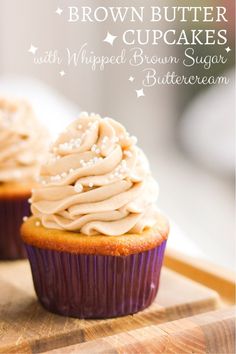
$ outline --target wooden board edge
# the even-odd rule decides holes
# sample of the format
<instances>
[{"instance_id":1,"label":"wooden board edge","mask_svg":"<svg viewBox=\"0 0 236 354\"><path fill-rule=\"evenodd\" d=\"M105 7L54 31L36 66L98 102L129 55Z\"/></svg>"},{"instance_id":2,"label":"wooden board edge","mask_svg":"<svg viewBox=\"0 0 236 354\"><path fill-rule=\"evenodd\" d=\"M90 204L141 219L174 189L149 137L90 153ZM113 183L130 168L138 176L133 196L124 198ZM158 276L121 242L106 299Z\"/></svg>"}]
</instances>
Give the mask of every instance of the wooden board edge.
<instances>
[{"instance_id":1,"label":"wooden board edge","mask_svg":"<svg viewBox=\"0 0 236 354\"><path fill-rule=\"evenodd\" d=\"M168 268L208 287L217 291L224 303L228 305L233 305L236 301L235 294L236 296L236 286L235 284L236 274L219 266L205 260L193 258L179 252L170 249L166 251L164 261L164 265Z\"/></svg>"}]
</instances>

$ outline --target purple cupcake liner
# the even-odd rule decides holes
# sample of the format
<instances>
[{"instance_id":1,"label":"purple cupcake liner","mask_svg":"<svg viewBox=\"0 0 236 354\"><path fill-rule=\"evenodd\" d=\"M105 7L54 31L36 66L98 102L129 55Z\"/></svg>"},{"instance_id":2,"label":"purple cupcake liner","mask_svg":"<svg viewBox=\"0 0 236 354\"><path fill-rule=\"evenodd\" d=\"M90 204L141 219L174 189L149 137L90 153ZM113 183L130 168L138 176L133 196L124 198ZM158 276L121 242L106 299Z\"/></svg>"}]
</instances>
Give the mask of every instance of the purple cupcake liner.
<instances>
[{"instance_id":1,"label":"purple cupcake liner","mask_svg":"<svg viewBox=\"0 0 236 354\"><path fill-rule=\"evenodd\" d=\"M31 267L35 290L42 305L49 311L63 315L80 318L105 318L121 316L135 313L148 307L154 300L158 291L160 274L162 265L166 241L163 241L161 245L148 251L126 256L83 255L38 248L30 245L26 245L28 255Z\"/></svg>"},{"instance_id":2,"label":"purple cupcake liner","mask_svg":"<svg viewBox=\"0 0 236 354\"><path fill-rule=\"evenodd\" d=\"M22 221L23 216L30 216L30 207L28 202L28 198L24 197L25 198L7 199L0 199L0 260L10 260L26 258L27 255L25 249L24 245L21 239L20 232L20 228Z\"/></svg>"}]
</instances>

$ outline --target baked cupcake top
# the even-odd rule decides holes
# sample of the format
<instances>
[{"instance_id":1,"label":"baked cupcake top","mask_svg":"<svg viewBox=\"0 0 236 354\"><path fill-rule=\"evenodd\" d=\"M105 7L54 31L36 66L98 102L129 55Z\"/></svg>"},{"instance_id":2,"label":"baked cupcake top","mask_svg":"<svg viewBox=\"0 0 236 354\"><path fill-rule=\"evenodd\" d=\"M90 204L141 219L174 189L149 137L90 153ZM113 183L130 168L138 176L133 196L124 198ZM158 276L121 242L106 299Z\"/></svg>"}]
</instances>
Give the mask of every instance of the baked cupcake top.
<instances>
[{"instance_id":1,"label":"baked cupcake top","mask_svg":"<svg viewBox=\"0 0 236 354\"><path fill-rule=\"evenodd\" d=\"M158 186L151 174L148 162L143 152L136 144L136 138L129 135L121 124L110 118L102 118L98 115L82 113L58 138L52 146L48 160L41 168L40 176L42 187L33 190L31 210L34 215L40 219L43 226L49 229L58 229L79 232L89 236L100 234L111 236L118 236L128 233L139 234L155 225L158 212L155 204L158 194Z\"/></svg>"},{"instance_id":2,"label":"baked cupcake top","mask_svg":"<svg viewBox=\"0 0 236 354\"><path fill-rule=\"evenodd\" d=\"M18 100L13 101L2 98L0 98L0 182L12 182L30 180L35 178L38 172L40 163L42 162L43 154L47 148L48 134L44 128L40 124L35 117L34 113L31 106L27 102Z\"/></svg>"}]
</instances>

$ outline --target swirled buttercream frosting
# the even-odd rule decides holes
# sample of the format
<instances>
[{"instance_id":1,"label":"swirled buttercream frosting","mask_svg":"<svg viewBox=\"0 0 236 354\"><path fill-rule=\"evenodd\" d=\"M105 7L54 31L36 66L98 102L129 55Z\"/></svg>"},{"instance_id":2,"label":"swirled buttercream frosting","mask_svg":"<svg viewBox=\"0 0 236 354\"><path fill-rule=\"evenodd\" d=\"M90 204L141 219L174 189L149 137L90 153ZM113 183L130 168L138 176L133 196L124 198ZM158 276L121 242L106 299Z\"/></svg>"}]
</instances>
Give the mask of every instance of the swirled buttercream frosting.
<instances>
[{"instance_id":1,"label":"swirled buttercream frosting","mask_svg":"<svg viewBox=\"0 0 236 354\"><path fill-rule=\"evenodd\" d=\"M136 144L136 138L129 135L121 124L110 118L102 118L98 115L82 113L58 138L52 146L47 163L42 166L40 175L42 186L33 191L31 208L34 215L38 217L45 228L69 230L87 235L94 235L101 234L111 236L116 236L128 233L141 233L144 229L152 227L156 222L157 210L155 204L158 194L158 186L151 174L148 162L143 152Z\"/></svg>"},{"instance_id":2,"label":"swirled buttercream frosting","mask_svg":"<svg viewBox=\"0 0 236 354\"><path fill-rule=\"evenodd\" d=\"M39 167L43 157L43 153L48 147L46 143L49 137L46 131L37 120L31 107L26 101L13 101L5 99L0 99L0 182L7 182L24 181L30 179L34 179L39 171Z\"/></svg>"}]
</instances>

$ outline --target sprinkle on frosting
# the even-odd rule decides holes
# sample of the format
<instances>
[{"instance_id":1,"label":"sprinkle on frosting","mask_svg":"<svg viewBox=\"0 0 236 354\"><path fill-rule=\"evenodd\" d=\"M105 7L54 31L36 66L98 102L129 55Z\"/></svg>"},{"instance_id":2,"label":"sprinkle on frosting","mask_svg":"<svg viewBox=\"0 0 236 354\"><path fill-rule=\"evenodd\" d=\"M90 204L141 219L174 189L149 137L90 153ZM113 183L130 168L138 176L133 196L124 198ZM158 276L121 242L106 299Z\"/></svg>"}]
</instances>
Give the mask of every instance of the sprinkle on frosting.
<instances>
[{"instance_id":1,"label":"sprinkle on frosting","mask_svg":"<svg viewBox=\"0 0 236 354\"><path fill-rule=\"evenodd\" d=\"M42 161L45 152L47 148L48 135L45 130L36 119L33 111L30 105L23 101L11 101L6 99L0 98L0 182L9 182L30 179L34 179L39 171L39 166Z\"/></svg>"},{"instance_id":2,"label":"sprinkle on frosting","mask_svg":"<svg viewBox=\"0 0 236 354\"><path fill-rule=\"evenodd\" d=\"M81 193L83 190L83 185L81 183L77 183L74 185L74 189L76 193Z\"/></svg>"},{"instance_id":3,"label":"sprinkle on frosting","mask_svg":"<svg viewBox=\"0 0 236 354\"><path fill-rule=\"evenodd\" d=\"M33 191L31 209L33 214L38 217L46 228L71 230L89 235L103 234L109 236L116 236L127 233L140 233L145 229L151 227L156 223L157 209L155 205L158 194L158 186L151 175L148 162L142 150L137 147L137 139L129 135L121 124L110 118L102 118L98 115L93 113L89 115L83 112L58 138L51 148L49 159L41 168L40 178L42 187Z\"/></svg>"}]
</instances>

